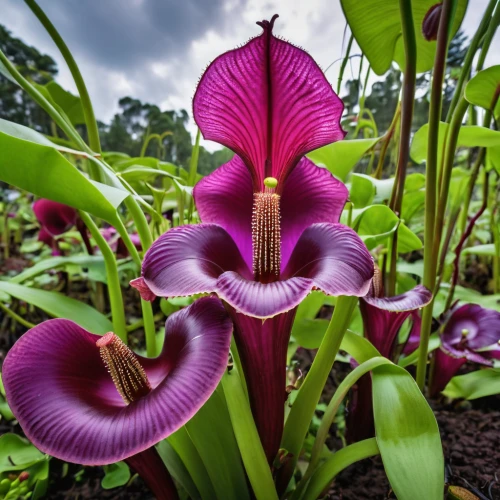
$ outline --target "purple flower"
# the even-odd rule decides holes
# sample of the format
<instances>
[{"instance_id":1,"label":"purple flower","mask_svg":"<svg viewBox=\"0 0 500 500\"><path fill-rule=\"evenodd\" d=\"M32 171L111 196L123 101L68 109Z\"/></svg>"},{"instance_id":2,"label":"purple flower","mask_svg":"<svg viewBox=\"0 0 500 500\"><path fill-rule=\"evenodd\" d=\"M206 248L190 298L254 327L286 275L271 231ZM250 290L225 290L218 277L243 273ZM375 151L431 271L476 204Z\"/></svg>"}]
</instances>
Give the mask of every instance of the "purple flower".
<instances>
[{"instance_id":1,"label":"purple flower","mask_svg":"<svg viewBox=\"0 0 500 500\"><path fill-rule=\"evenodd\" d=\"M47 199L39 199L33 203L32 207L36 218L40 224L41 228L39 232L38 239L49 246L53 248L53 255L61 255L55 237L65 233L75 225L77 221L77 211L73 208L63 204Z\"/></svg>"},{"instance_id":2,"label":"purple flower","mask_svg":"<svg viewBox=\"0 0 500 500\"><path fill-rule=\"evenodd\" d=\"M205 297L169 317L166 323L165 345L160 357L149 359L136 355L111 332L102 337L90 333L71 321L60 319L46 321L30 330L20 338L8 353L3 366L3 380L8 402L28 438L42 451L63 460L88 465L99 465L113 463L143 452L184 425L206 401L215 389L227 365L232 324L220 301L213 297Z\"/></svg>"},{"instance_id":3,"label":"purple flower","mask_svg":"<svg viewBox=\"0 0 500 500\"><path fill-rule=\"evenodd\" d=\"M381 355L389 359L394 359L398 334L404 322L411 316L413 323L410 338L416 336L416 329L420 334L420 319L417 310L430 302L432 295L428 289L420 285L405 293L394 297L384 297L380 274L377 268L373 281L373 285L368 295L360 299L360 308L362 316L365 336L377 349ZM349 403L347 424L348 432L347 438L351 443L374 436L374 430L371 375L367 374L359 380Z\"/></svg>"},{"instance_id":4,"label":"purple flower","mask_svg":"<svg viewBox=\"0 0 500 500\"><path fill-rule=\"evenodd\" d=\"M455 304L446 315L440 334L441 338L441 346L435 353L435 362L430 393L433 397L443 390L451 379L465 362L470 361L483 365L492 366L494 359L500 359L500 312L484 308L476 304L466 304L462 306Z\"/></svg>"},{"instance_id":5,"label":"purple flower","mask_svg":"<svg viewBox=\"0 0 500 500\"><path fill-rule=\"evenodd\" d=\"M436 41L437 39L438 32L442 9L442 3L438 3L430 7L425 16L423 20L422 27L422 33L424 37L427 41Z\"/></svg>"},{"instance_id":6,"label":"purple flower","mask_svg":"<svg viewBox=\"0 0 500 500\"><path fill-rule=\"evenodd\" d=\"M343 105L313 60L304 51L271 35L274 20L262 23L263 33L243 47L222 55L210 65L201 80L194 99L195 118L205 138L217 141L233 149L238 155L198 183L193 191L202 225L176 227L162 235L146 253L142 268L142 276L132 282L145 300L152 300L155 295L166 297L190 295L200 293L215 293L225 301L235 324L235 336L244 370L254 417L268 460L272 462L279 448L284 419L286 350L297 305L314 289L322 289L326 294L363 296L367 293L373 273L373 263L368 250L353 230L338 223L349 191L326 170L316 166L302 155L311 150L342 138L344 134L339 123Z\"/></svg>"}]
</instances>

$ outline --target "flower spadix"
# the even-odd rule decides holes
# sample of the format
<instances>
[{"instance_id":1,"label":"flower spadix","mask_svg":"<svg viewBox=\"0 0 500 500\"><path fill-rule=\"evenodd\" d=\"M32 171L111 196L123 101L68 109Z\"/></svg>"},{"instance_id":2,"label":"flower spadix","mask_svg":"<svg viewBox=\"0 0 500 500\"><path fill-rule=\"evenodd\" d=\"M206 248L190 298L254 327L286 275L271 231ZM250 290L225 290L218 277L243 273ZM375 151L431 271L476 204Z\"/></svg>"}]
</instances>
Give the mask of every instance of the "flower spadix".
<instances>
[{"instance_id":1,"label":"flower spadix","mask_svg":"<svg viewBox=\"0 0 500 500\"><path fill-rule=\"evenodd\" d=\"M27 436L40 450L63 460L88 465L99 465L113 463L144 451L172 433L189 420L206 401L215 389L227 365L232 324L220 300L207 296L169 317L166 323L165 345L161 354L153 360L135 354L112 333L102 336L94 335L68 320L60 319L49 320L31 329L18 340L6 357L2 372L8 403Z\"/></svg>"}]
</instances>

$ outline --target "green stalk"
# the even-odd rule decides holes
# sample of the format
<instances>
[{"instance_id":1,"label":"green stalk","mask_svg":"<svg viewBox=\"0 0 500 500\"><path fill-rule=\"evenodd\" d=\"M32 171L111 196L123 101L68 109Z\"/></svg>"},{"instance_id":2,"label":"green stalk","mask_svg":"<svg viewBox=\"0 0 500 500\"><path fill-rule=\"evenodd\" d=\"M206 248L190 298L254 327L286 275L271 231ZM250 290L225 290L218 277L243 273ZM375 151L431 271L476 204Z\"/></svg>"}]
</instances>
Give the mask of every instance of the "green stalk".
<instances>
[{"instance_id":1,"label":"green stalk","mask_svg":"<svg viewBox=\"0 0 500 500\"><path fill-rule=\"evenodd\" d=\"M340 296L337 300L334 312L312 365L300 389L286 421L282 439L281 447L291 454L290 458L278 472L277 481L278 490L280 494L284 492L291 478L316 407L329 374L331 370L345 333L350 323L351 317L357 302L357 297Z\"/></svg>"},{"instance_id":2,"label":"green stalk","mask_svg":"<svg viewBox=\"0 0 500 500\"><path fill-rule=\"evenodd\" d=\"M316 470L320 460L322 451L329 433L330 428L334 420L340 405L346 396L351 387L364 375L379 366L386 364L393 364L389 360L383 357L374 357L357 366L353 371L348 374L338 387L328 405L323 417L314 442L308 467L296 490L292 496L292 500L297 500L301 497L301 493L306 486L309 479Z\"/></svg>"},{"instance_id":3,"label":"green stalk","mask_svg":"<svg viewBox=\"0 0 500 500\"><path fill-rule=\"evenodd\" d=\"M45 97L30 83L23 77L1 50L0 51L0 60L4 65L17 83L32 97L34 101L42 107L67 136L84 151L92 155L93 153L74 128L70 123L66 121Z\"/></svg>"},{"instance_id":4,"label":"green stalk","mask_svg":"<svg viewBox=\"0 0 500 500\"><path fill-rule=\"evenodd\" d=\"M270 469L253 419L252 413L237 371L233 369L232 371L223 375L222 384L232 425L247 475L257 500L278 500Z\"/></svg>"},{"instance_id":5,"label":"green stalk","mask_svg":"<svg viewBox=\"0 0 500 500\"><path fill-rule=\"evenodd\" d=\"M429 113L428 145L427 154L425 201L424 256L424 270L423 285L430 290L434 290L436 279L436 274L438 262L439 246L436 252L434 243L436 222L438 156L439 140L439 127L442 110L442 92L448 47L449 32L452 24L452 13L457 0L444 0L438 32L436 54L433 73ZM417 367L417 382L421 390L424 388L427 365L427 354L432 320L433 300L424 308L420 344L420 355ZM439 245L441 237L437 240Z\"/></svg>"},{"instance_id":6,"label":"green stalk","mask_svg":"<svg viewBox=\"0 0 500 500\"><path fill-rule=\"evenodd\" d=\"M34 0L25 0L25 2L39 20L51 37L60 51L66 62L74 80L78 90L81 99L86 126L88 134L89 144L90 148L97 153L101 153L101 148L98 129L91 101L83 78L76 62L66 44L54 26L43 11Z\"/></svg>"},{"instance_id":7,"label":"green stalk","mask_svg":"<svg viewBox=\"0 0 500 500\"><path fill-rule=\"evenodd\" d=\"M492 29L491 17L498 0L490 0L484 13L480 24L475 34L470 43L466 56L462 65L462 68L452 101L446 117L446 122L450 122L456 107L464 89L464 86L469 75L473 60L480 43L488 29ZM484 57L487 55L485 50Z\"/></svg>"},{"instance_id":8,"label":"green stalk","mask_svg":"<svg viewBox=\"0 0 500 500\"><path fill-rule=\"evenodd\" d=\"M349 61L349 56L354 39L354 35L352 34L351 34L346 51L345 57L343 58L338 78L337 87L337 94L339 94L340 93L343 76L348 59Z\"/></svg>"},{"instance_id":9,"label":"green stalk","mask_svg":"<svg viewBox=\"0 0 500 500\"><path fill-rule=\"evenodd\" d=\"M500 4L497 4L493 17L486 33L481 47L481 51L476 65L476 73L482 70L484 65L485 59L496 31L496 30L500 24Z\"/></svg>"},{"instance_id":10,"label":"green stalk","mask_svg":"<svg viewBox=\"0 0 500 500\"><path fill-rule=\"evenodd\" d=\"M26 320L6 306L1 302L0 303L0 308L3 312L9 316L15 321L29 329L35 327L36 325Z\"/></svg>"},{"instance_id":11,"label":"green stalk","mask_svg":"<svg viewBox=\"0 0 500 500\"><path fill-rule=\"evenodd\" d=\"M155 138L160 142L161 141L160 136L159 134L155 133L151 134L148 134L145 139L141 148L140 157L144 157L146 153L147 149L148 146L151 140Z\"/></svg>"},{"instance_id":12,"label":"green stalk","mask_svg":"<svg viewBox=\"0 0 500 500\"><path fill-rule=\"evenodd\" d=\"M350 465L358 461L380 453L377 443L376 438L371 438L353 444L341 449L332 455L315 473L312 477L309 483L306 491L303 497L304 500L315 500L323 495L322 493L340 472Z\"/></svg>"},{"instance_id":13,"label":"green stalk","mask_svg":"<svg viewBox=\"0 0 500 500\"><path fill-rule=\"evenodd\" d=\"M128 196L125 201L126 206L130 213L133 219L138 233L140 238L143 251L146 252L151 246L153 242L152 236L149 227L148 223L143 211L141 210L137 201L133 196ZM140 257L139 260L140 263Z\"/></svg>"},{"instance_id":14,"label":"green stalk","mask_svg":"<svg viewBox=\"0 0 500 500\"><path fill-rule=\"evenodd\" d=\"M399 216L401 211L407 167L409 159L410 141L416 83L416 72L417 52L416 41L412 10L411 0L399 0L401 16L402 34L404 43L405 55L405 65L401 109L401 118L400 139L396 177L390 203L390 208Z\"/></svg>"},{"instance_id":15,"label":"green stalk","mask_svg":"<svg viewBox=\"0 0 500 500\"><path fill-rule=\"evenodd\" d=\"M99 248L103 256L105 263L109 296L114 333L125 343L127 343L127 337L126 324L123 301L119 278L117 263L114 254L109 245L100 232L98 228L90 216L85 212L79 211L80 216L83 221L89 230L92 236Z\"/></svg>"}]
</instances>

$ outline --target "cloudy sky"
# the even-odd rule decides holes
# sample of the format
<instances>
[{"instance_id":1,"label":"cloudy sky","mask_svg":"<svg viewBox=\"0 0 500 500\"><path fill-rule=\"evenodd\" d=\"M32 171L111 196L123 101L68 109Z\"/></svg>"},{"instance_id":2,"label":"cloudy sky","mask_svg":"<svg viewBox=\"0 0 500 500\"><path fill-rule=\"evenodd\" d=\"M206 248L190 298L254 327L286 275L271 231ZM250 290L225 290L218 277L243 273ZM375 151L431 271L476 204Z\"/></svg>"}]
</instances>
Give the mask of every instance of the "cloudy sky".
<instances>
[{"instance_id":1,"label":"cloudy sky","mask_svg":"<svg viewBox=\"0 0 500 500\"><path fill-rule=\"evenodd\" d=\"M309 51L323 69L341 57L343 45L345 22L338 0L38 0L40 4L66 41L78 63L86 81L98 118L108 122L118 109L118 98L128 95L156 104L165 109L190 108L191 99L198 79L207 64L220 53L240 45L261 31L255 22L280 13L274 32ZM0 0L1 12L0 23L5 25L19 38L54 57L59 67L58 83L69 90L76 92L71 76L51 39L22 0ZM475 32L488 0L470 0L463 28L469 36ZM338 61L328 70L327 75L331 82L336 82L339 66ZM500 38L498 34L491 47L500 46ZM500 63L499 54L491 62ZM357 72L357 59L353 69Z\"/></svg>"}]
</instances>

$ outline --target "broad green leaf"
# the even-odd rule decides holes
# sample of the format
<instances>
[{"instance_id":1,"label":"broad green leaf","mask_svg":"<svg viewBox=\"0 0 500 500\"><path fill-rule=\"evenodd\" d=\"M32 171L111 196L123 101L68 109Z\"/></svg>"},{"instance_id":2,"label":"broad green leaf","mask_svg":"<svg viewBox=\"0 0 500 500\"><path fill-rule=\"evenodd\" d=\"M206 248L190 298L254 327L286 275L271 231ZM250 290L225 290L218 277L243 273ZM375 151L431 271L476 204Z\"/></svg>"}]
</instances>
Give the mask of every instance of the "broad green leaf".
<instances>
[{"instance_id":1,"label":"broad green leaf","mask_svg":"<svg viewBox=\"0 0 500 500\"><path fill-rule=\"evenodd\" d=\"M407 356L401 357L398 362L398 365L404 368L411 365L416 364L418 360L420 349L420 347ZM431 352L437 349L441 345L441 341L439 335L435 333L430 336L427 351Z\"/></svg>"},{"instance_id":2,"label":"broad green leaf","mask_svg":"<svg viewBox=\"0 0 500 500\"><path fill-rule=\"evenodd\" d=\"M53 106L60 111L62 111L69 121L74 125L81 124L85 124L85 120L82 103L80 97L74 95L64 89L54 81L51 81L44 85L34 83L35 86Z\"/></svg>"},{"instance_id":3,"label":"broad green leaf","mask_svg":"<svg viewBox=\"0 0 500 500\"><path fill-rule=\"evenodd\" d=\"M420 173L412 173L407 176L405 182L405 192L411 192L416 191L425 187L426 179L425 175Z\"/></svg>"},{"instance_id":4,"label":"broad green leaf","mask_svg":"<svg viewBox=\"0 0 500 500\"><path fill-rule=\"evenodd\" d=\"M9 280L10 283L21 283L30 279L48 270L53 269L71 264L80 266L86 268L94 267L99 271L105 270L104 260L102 256L92 256L84 254L65 257L59 256L44 259L35 264Z\"/></svg>"},{"instance_id":5,"label":"broad green leaf","mask_svg":"<svg viewBox=\"0 0 500 500\"><path fill-rule=\"evenodd\" d=\"M382 203L390 198L394 182L394 178L380 180L364 174L353 173L351 177L350 200L356 208L362 208L374 203Z\"/></svg>"},{"instance_id":6,"label":"broad green leaf","mask_svg":"<svg viewBox=\"0 0 500 500\"><path fill-rule=\"evenodd\" d=\"M102 488L106 489L110 489L125 485L129 480L131 476L130 470L128 466L125 462L119 462L104 466L105 475L101 482Z\"/></svg>"},{"instance_id":7,"label":"broad green leaf","mask_svg":"<svg viewBox=\"0 0 500 500\"><path fill-rule=\"evenodd\" d=\"M458 136L457 147L491 147L500 146L500 131L498 131L475 125L469 126L462 126ZM416 132L413 138L410 151L411 158L417 163L426 162L428 141L428 124L425 124ZM443 149L443 144L448 126L448 123L440 122L439 128L438 141L438 166L441 162Z\"/></svg>"},{"instance_id":8,"label":"broad green leaf","mask_svg":"<svg viewBox=\"0 0 500 500\"><path fill-rule=\"evenodd\" d=\"M243 466L231 423L222 388L219 386L209 399L190 421L186 423L186 429L200 455L201 458L210 477L218 498L231 499L240 499L244 500L250 498Z\"/></svg>"},{"instance_id":9,"label":"broad green leaf","mask_svg":"<svg viewBox=\"0 0 500 500\"><path fill-rule=\"evenodd\" d=\"M372 205L361 212L354 220L353 226L370 250L383 243L386 244L398 226L399 219L387 205ZM404 223L400 223L398 230L398 252L403 253L409 252L422 248L422 242Z\"/></svg>"},{"instance_id":10,"label":"broad green leaf","mask_svg":"<svg viewBox=\"0 0 500 500\"><path fill-rule=\"evenodd\" d=\"M213 500L217 499L215 491L210 478L198 451L194 445L187 431L185 425L167 438L168 442L179 456L182 462L188 471L199 492L202 499Z\"/></svg>"},{"instance_id":11,"label":"broad green leaf","mask_svg":"<svg viewBox=\"0 0 500 500\"><path fill-rule=\"evenodd\" d=\"M152 157L132 157L126 156L121 158L115 156L113 157L114 161L112 163L113 168L118 171L122 171L130 167L135 166L141 166L154 169L157 169L160 161L156 158Z\"/></svg>"},{"instance_id":12,"label":"broad green leaf","mask_svg":"<svg viewBox=\"0 0 500 500\"><path fill-rule=\"evenodd\" d=\"M481 71L476 74L467 84L465 90L465 97L470 103L491 111L495 118L500 118L500 65L495 65Z\"/></svg>"},{"instance_id":13,"label":"broad green leaf","mask_svg":"<svg viewBox=\"0 0 500 500\"><path fill-rule=\"evenodd\" d=\"M68 297L57 292L37 289L4 281L0 281L0 290L18 299L33 305L43 310L53 317L69 319L77 323L82 327L96 334L104 334L113 330L112 324L108 318L89 305L75 299Z\"/></svg>"},{"instance_id":14,"label":"broad green leaf","mask_svg":"<svg viewBox=\"0 0 500 500\"><path fill-rule=\"evenodd\" d=\"M169 442L165 439L157 443L156 447L159 454L168 470L176 481L183 487L192 499L201 498L197 488L186 467L177 453Z\"/></svg>"},{"instance_id":15,"label":"broad green leaf","mask_svg":"<svg viewBox=\"0 0 500 500\"><path fill-rule=\"evenodd\" d=\"M401 68L404 68L404 55L399 2L398 0L341 0L342 7L350 28L358 44L367 58L374 72L379 75L383 75L390 67L393 60L397 62ZM422 33L422 25L424 17L430 8L436 4L436 0L418 0L411 3L412 7L417 47L417 73L428 71L433 67L436 46L436 41L427 42ZM451 32L451 37L456 33L462 21L467 5L467 0L459 0Z\"/></svg>"},{"instance_id":16,"label":"broad green leaf","mask_svg":"<svg viewBox=\"0 0 500 500\"><path fill-rule=\"evenodd\" d=\"M404 369L395 365L382 365L372 370L373 403L376 434L376 439L388 478L398 500L413 500L417 499L442 500L444 488L444 459L437 422L431 409L411 375Z\"/></svg>"},{"instance_id":17,"label":"broad green leaf","mask_svg":"<svg viewBox=\"0 0 500 500\"><path fill-rule=\"evenodd\" d=\"M16 434L7 433L0 436L0 474L7 471L12 471L23 470L37 462L43 460L45 455L38 450L30 443Z\"/></svg>"},{"instance_id":18,"label":"broad green leaf","mask_svg":"<svg viewBox=\"0 0 500 500\"><path fill-rule=\"evenodd\" d=\"M351 331L347 330L342 340L340 348L348 353L360 364L374 357L378 357L381 355L376 348L365 338Z\"/></svg>"},{"instance_id":19,"label":"broad green leaf","mask_svg":"<svg viewBox=\"0 0 500 500\"><path fill-rule=\"evenodd\" d=\"M321 343L328 326L329 321L325 319L314 319L304 318L293 323L292 336L297 342L301 346L307 349L317 349Z\"/></svg>"},{"instance_id":20,"label":"broad green leaf","mask_svg":"<svg viewBox=\"0 0 500 500\"><path fill-rule=\"evenodd\" d=\"M365 154L378 142L380 138L374 138L372 139L365 139L347 140L339 141L323 147L312 152L307 155L309 159L318 165L326 167L329 171L341 180L345 182L350 172Z\"/></svg>"},{"instance_id":21,"label":"broad green leaf","mask_svg":"<svg viewBox=\"0 0 500 500\"><path fill-rule=\"evenodd\" d=\"M489 369L481 369L464 375L453 377L442 393L444 396L455 399L464 399L471 400L483 397L500 394L500 369L487 368Z\"/></svg>"},{"instance_id":22,"label":"broad green leaf","mask_svg":"<svg viewBox=\"0 0 500 500\"><path fill-rule=\"evenodd\" d=\"M222 384L232 424L248 477L257 500L274 500L278 499L270 469L253 420L248 400L246 396L237 370L233 368L232 372L223 374Z\"/></svg>"},{"instance_id":23,"label":"broad green leaf","mask_svg":"<svg viewBox=\"0 0 500 500\"><path fill-rule=\"evenodd\" d=\"M462 251L462 255L466 255L470 254L482 256L489 256L493 257L496 255L495 246L492 242L492 244L477 245L472 247L467 248Z\"/></svg>"},{"instance_id":24,"label":"broad green leaf","mask_svg":"<svg viewBox=\"0 0 500 500\"><path fill-rule=\"evenodd\" d=\"M424 209L425 203L425 193L422 189L417 191L412 191L405 194L403 199L401 213L401 218L407 222L411 221L414 216Z\"/></svg>"},{"instance_id":25,"label":"broad green leaf","mask_svg":"<svg viewBox=\"0 0 500 500\"><path fill-rule=\"evenodd\" d=\"M69 161L58 151L53 147L39 144L10 135L0 129L0 180L44 198L50 199L82 210L113 224L117 217L116 209L128 195L127 191L118 189L89 180Z\"/></svg>"},{"instance_id":26,"label":"broad green leaf","mask_svg":"<svg viewBox=\"0 0 500 500\"><path fill-rule=\"evenodd\" d=\"M487 153L486 158L488 170L491 169L495 169L499 176L500 174L500 146L496 146L494 147L490 147L487 149Z\"/></svg>"}]
</instances>

